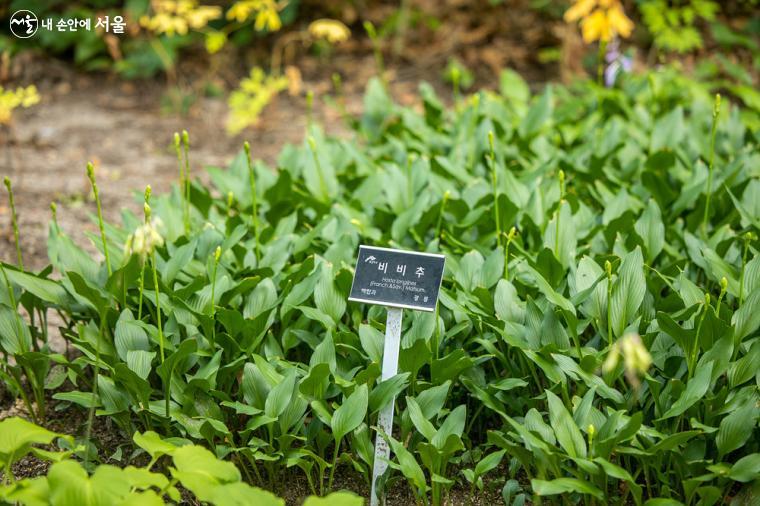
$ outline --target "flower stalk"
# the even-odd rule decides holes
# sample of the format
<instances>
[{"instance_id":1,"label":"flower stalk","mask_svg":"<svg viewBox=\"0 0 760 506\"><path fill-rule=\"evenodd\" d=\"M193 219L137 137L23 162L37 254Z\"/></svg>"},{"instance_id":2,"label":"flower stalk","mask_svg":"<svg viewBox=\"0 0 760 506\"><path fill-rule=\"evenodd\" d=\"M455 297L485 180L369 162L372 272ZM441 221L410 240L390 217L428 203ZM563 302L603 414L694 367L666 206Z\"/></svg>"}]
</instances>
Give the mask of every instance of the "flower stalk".
<instances>
[{"instance_id":1,"label":"flower stalk","mask_svg":"<svg viewBox=\"0 0 760 506\"><path fill-rule=\"evenodd\" d=\"M185 229L186 235L190 230L190 199L191 181L189 159L189 148L190 146L189 135L187 131L183 129L182 134L182 140L184 156L184 209Z\"/></svg>"},{"instance_id":2,"label":"flower stalk","mask_svg":"<svg viewBox=\"0 0 760 506\"><path fill-rule=\"evenodd\" d=\"M561 209L563 203L565 187L565 174L563 170L559 170L558 176L559 188L560 195L559 196L559 201L556 213L555 232L555 247L554 249L555 255L558 259L560 258L559 245L560 225Z\"/></svg>"},{"instance_id":3,"label":"flower stalk","mask_svg":"<svg viewBox=\"0 0 760 506\"><path fill-rule=\"evenodd\" d=\"M489 152L487 156L491 171L492 189L494 201L494 217L496 229L497 248L500 247L501 241L501 233L502 235L500 220L500 212L498 200L498 194L497 177L495 160L494 139L494 135L493 131L489 131L488 134Z\"/></svg>"},{"instance_id":4,"label":"flower stalk","mask_svg":"<svg viewBox=\"0 0 760 506\"><path fill-rule=\"evenodd\" d=\"M257 261L260 260L259 221L258 214L256 184L256 180L254 168L251 158L250 149L250 144L246 141L244 144L244 151L245 151L249 175L250 189L252 201L252 220L254 232L255 244L255 252Z\"/></svg>"},{"instance_id":5,"label":"flower stalk","mask_svg":"<svg viewBox=\"0 0 760 506\"><path fill-rule=\"evenodd\" d=\"M323 175L321 165L319 161L316 145L314 137L310 136L308 139L308 143L313 156L315 166L319 181L320 191L322 196L326 201L329 196L329 193L326 182Z\"/></svg>"},{"instance_id":6,"label":"flower stalk","mask_svg":"<svg viewBox=\"0 0 760 506\"><path fill-rule=\"evenodd\" d=\"M175 132L174 135L174 141L175 153L177 158L179 178L180 198L182 209L183 219L183 223L186 233L189 232L189 220L186 203L186 177L185 170L182 158L182 141L179 133Z\"/></svg>"},{"instance_id":7,"label":"flower stalk","mask_svg":"<svg viewBox=\"0 0 760 506\"><path fill-rule=\"evenodd\" d=\"M504 264L504 279L509 279L509 268L508 264L509 260L509 250L511 243L514 239L517 233L516 227L512 226L510 230L506 236L505 248L504 249L505 253Z\"/></svg>"},{"instance_id":8,"label":"flower stalk","mask_svg":"<svg viewBox=\"0 0 760 506\"><path fill-rule=\"evenodd\" d=\"M94 172L94 167L92 163L88 161L87 168L87 175L92 187L94 196L96 202L97 210L98 223L101 236L104 254L109 278L112 273L110 258L108 250L107 238L104 226L104 222L102 214L102 209L99 191Z\"/></svg>"},{"instance_id":9,"label":"flower stalk","mask_svg":"<svg viewBox=\"0 0 760 506\"><path fill-rule=\"evenodd\" d=\"M716 93L712 116L712 121L708 167L708 175L706 191L706 201L702 224L703 233L706 234L711 198L713 180L714 164L715 143L717 131L717 125L720 111L721 101L721 95Z\"/></svg>"},{"instance_id":10,"label":"flower stalk","mask_svg":"<svg viewBox=\"0 0 760 506\"><path fill-rule=\"evenodd\" d=\"M19 237L19 230L14 198L12 186L10 178L6 176L4 179L4 183L8 192L9 198L9 204L11 212L11 218L14 237L15 248L16 250L18 267L23 270L23 263Z\"/></svg>"}]
</instances>

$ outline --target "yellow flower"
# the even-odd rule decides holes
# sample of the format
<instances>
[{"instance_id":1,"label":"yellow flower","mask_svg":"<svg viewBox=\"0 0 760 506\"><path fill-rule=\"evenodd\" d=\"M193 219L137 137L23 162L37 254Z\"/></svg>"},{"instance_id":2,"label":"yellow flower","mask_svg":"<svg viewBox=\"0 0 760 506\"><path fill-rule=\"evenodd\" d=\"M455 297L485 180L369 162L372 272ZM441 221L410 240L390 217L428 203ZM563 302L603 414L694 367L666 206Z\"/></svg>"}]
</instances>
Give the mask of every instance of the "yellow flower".
<instances>
[{"instance_id":1,"label":"yellow flower","mask_svg":"<svg viewBox=\"0 0 760 506\"><path fill-rule=\"evenodd\" d=\"M275 3L271 0L264 0L264 4L261 9L257 12L254 28L259 31L267 30L273 32L279 30L283 26L279 17Z\"/></svg>"},{"instance_id":2,"label":"yellow flower","mask_svg":"<svg viewBox=\"0 0 760 506\"><path fill-rule=\"evenodd\" d=\"M215 54L223 48L227 41L227 37L225 33L220 31L212 31L207 33L205 39L205 45L206 49L209 54Z\"/></svg>"},{"instance_id":3,"label":"yellow flower","mask_svg":"<svg viewBox=\"0 0 760 506\"><path fill-rule=\"evenodd\" d=\"M196 0L159 0L153 2L154 16L144 16L140 18L140 24L149 30L159 34L164 33L170 36L176 34L185 35L190 28L198 30L206 26L210 21L221 17L221 7L213 6L198 5Z\"/></svg>"},{"instance_id":4,"label":"yellow flower","mask_svg":"<svg viewBox=\"0 0 760 506\"><path fill-rule=\"evenodd\" d=\"M154 249L163 245L164 241L159 229L163 229L163 222L158 218L154 218L140 226L131 234L128 237L125 243L124 250L126 257L136 253L143 259L147 257Z\"/></svg>"},{"instance_id":5,"label":"yellow flower","mask_svg":"<svg viewBox=\"0 0 760 506\"><path fill-rule=\"evenodd\" d=\"M19 87L14 90L5 90L0 85L0 124L9 124L12 116L12 111L18 107L27 108L39 103L40 99L35 85L31 85L25 88Z\"/></svg>"},{"instance_id":6,"label":"yellow flower","mask_svg":"<svg viewBox=\"0 0 760 506\"><path fill-rule=\"evenodd\" d=\"M588 16L596 4L596 0L577 0L575 4L565 12L564 16L565 22L574 22L580 19Z\"/></svg>"},{"instance_id":7,"label":"yellow flower","mask_svg":"<svg viewBox=\"0 0 760 506\"><path fill-rule=\"evenodd\" d=\"M633 23L625 14L619 0L576 0L575 4L565 12L564 18L566 22L574 22L580 20L583 38L586 43L597 41L606 42L619 35L625 39L630 36L634 27Z\"/></svg>"},{"instance_id":8,"label":"yellow flower","mask_svg":"<svg viewBox=\"0 0 760 506\"><path fill-rule=\"evenodd\" d=\"M310 34L317 39L325 39L332 44L342 42L348 39L351 33L348 27L340 21L332 19L320 19L311 23L308 29Z\"/></svg>"},{"instance_id":9,"label":"yellow flower","mask_svg":"<svg viewBox=\"0 0 760 506\"><path fill-rule=\"evenodd\" d=\"M634 333L628 333L616 342L612 347L602 367L603 372L609 372L613 370L617 367L621 354L624 360L624 368L626 377L631 385L636 389L640 384L640 377L646 373L652 364L652 358L649 352L643 344L639 335Z\"/></svg>"}]
</instances>

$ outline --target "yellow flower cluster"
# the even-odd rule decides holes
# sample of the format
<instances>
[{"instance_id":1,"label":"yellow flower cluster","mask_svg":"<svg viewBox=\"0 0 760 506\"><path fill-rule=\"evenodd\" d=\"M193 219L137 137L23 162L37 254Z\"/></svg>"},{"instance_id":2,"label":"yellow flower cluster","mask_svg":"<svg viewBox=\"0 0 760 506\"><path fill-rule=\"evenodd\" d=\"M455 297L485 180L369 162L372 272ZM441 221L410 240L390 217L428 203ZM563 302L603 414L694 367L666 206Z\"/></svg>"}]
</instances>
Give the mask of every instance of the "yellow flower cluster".
<instances>
[{"instance_id":1,"label":"yellow flower cluster","mask_svg":"<svg viewBox=\"0 0 760 506\"><path fill-rule=\"evenodd\" d=\"M140 226L133 233L129 235L125 243L124 250L126 257L136 253L140 258L145 259L154 249L163 245L164 240L159 230L163 228L163 222L158 218L154 218Z\"/></svg>"},{"instance_id":2,"label":"yellow flower cluster","mask_svg":"<svg viewBox=\"0 0 760 506\"><path fill-rule=\"evenodd\" d=\"M255 12L255 21L254 26L256 30L260 31L267 30L271 32L279 30L282 25L278 12L278 6L274 0L239 0L231 6L226 15L227 19L236 21L242 23L249 19Z\"/></svg>"},{"instance_id":3,"label":"yellow flower cluster","mask_svg":"<svg viewBox=\"0 0 760 506\"><path fill-rule=\"evenodd\" d=\"M628 333L616 342L612 347L602 367L604 372L608 372L613 370L617 367L621 354L624 360L624 368L626 377L631 385L637 388L640 384L640 376L643 376L648 370L652 363L652 358L649 352L644 345L639 335L634 333Z\"/></svg>"},{"instance_id":4,"label":"yellow flower cluster","mask_svg":"<svg viewBox=\"0 0 760 506\"><path fill-rule=\"evenodd\" d=\"M164 33L171 36L175 34L184 35L191 29L198 30L204 27L211 21L221 17L221 7L217 6L198 5L197 0L154 0L152 3L155 14L151 16L143 16L140 20L140 24L147 29L158 34Z\"/></svg>"},{"instance_id":5,"label":"yellow flower cluster","mask_svg":"<svg viewBox=\"0 0 760 506\"><path fill-rule=\"evenodd\" d=\"M247 127L256 123L262 110L280 91L288 87L288 79L284 77L279 77L268 75L259 67L255 67L250 71L250 76L242 80L239 88L231 93L228 102L230 113L227 123L227 128L230 133L237 133Z\"/></svg>"},{"instance_id":6,"label":"yellow flower cluster","mask_svg":"<svg viewBox=\"0 0 760 506\"><path fill-rule=\"evenodd\" d=\"M632 21L627 17L619 0L575 0L574 5L565 12L564 19L568 22L574 22L581 20L582 37L587 44L596 41L606 42L618 36L625 38L630 36L634 26Z\"/></svg>"},{"instance_id":7,"label":"yellow flower cluster","mask_svg":"<svg viewBox=\"0 0 760 506\"><path fill-rule=\"evenodd\" d=\"M319 19L311 23L308 28L309 32L314 39L324 39L333 44L339 43L345 41L350 37L351 33L348 27L340 21L332 19Z\"/></svg>"},{"instance_id":8,"label":"yellow flower cluster","mask_svg":"<svg viewBox=\"0 0 760 506\"><path fill-rule=\"evenodd\" d=\"M0 124L9 124L11 119L13 110L19 107L26 108L36 104L40 101L36 86L32 85L25 88L19 87L14 90L6 90L0 85Z\"/></svg>"}]
</instances>

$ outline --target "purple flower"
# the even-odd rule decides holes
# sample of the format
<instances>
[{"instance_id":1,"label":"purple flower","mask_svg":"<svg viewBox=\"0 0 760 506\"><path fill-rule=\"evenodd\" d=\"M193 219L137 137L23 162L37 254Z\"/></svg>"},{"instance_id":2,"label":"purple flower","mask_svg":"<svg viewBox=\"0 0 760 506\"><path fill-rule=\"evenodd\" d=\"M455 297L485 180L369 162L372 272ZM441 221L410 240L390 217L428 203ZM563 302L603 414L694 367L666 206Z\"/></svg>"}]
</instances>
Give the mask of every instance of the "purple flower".
<instances>
[{"instance_id":1,"label":"purple flower","mask_svg":"<svg viewBox=\"0 0 760 506\"><path fill-rule=\"evenodd\" d=\"M621 73L627 73L631 71L633 62L632 63L632 58L620 52L619 42L615 39L610 42L605 53L605 60L607 65L604 71L604 79L606 88L614 86L617 76Z\"/></svg>"}]
</instances>

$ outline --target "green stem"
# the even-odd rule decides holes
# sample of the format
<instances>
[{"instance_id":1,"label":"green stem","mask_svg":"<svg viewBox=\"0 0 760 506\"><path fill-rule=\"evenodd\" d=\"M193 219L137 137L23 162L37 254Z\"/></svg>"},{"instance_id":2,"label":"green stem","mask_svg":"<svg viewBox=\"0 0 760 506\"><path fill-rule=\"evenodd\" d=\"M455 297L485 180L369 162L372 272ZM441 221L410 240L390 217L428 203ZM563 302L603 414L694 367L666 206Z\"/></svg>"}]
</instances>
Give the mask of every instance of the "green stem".
<instances>
[{"instance_id":1,"label":"green stem","mask_svg":"<svg viewBox=\"0 0 760 506\"><path fill-rule=\"evenodd\" d=\"M707 230L707 225L712 189L714 165L715 140L716 138L718 118L720 110L721 97L720 94L716 94L715 98L712 121L709 158L708 173L706 201L702 225L703 234L706 234Z\"/></svg>"},{"instance_id":2,"label":"green stem","mask_svg":"<svg viewBox=\"0 0 760 506\"><path fill-rule=\"evenodd\" d=\"M607 41L600 41L598 54L597 69L597 83L599 86L603 85L604 69L605 57L606 53Z\"/></svg>"},{"instance_id":3,"label":"green stem","mask_svg":"<svg viewBox=\"0 0 760 506\"><path fill-rule=\"evenodd\" d=\"M326 200L329 199L329 193L326 182L323 175L320 162L319 161L316 146L316 142L313 137L309 137L308 142L312 153L316 171L318 176L321 196Z\"/></svg>"},{"instance_id":4,"label":"green stem","mask_svg":"<svg viewBox=\"0 0 760 506\"><path fill-rule=\"evenodd\" d=\"M255 242L255 251L257 262L260 260L259 223L258 214L256 184L255 171L251 159L249 142L248 144L247 140L244 144L244 148L246 155L249 173L250 189L252 201L252 217Z\"/></svg>"},{"instance_id":5,"label":"green stem","mask_svg":"<svg viewBox=\"0 0 760 506\"><path fill-rule=\"evenodd\" d=\"M339 439L336 443L332 462L332 466L330 472L328 482L328 492L332 491L335 470L337 463L338 456L340 452L340 447L343 439Z\"/></svg>"},{"instance_id":6,"label":"green stem","mask_svg":"<svg viewBox=\"0 0 760 506\"><path fill-rule=\"evenodd\" d=\"M444 212L450 195L450 192L447 190L444 194L441 203L438 217L436 227L435 238L440 240L441 237L440 234Z\"/></svg>"},{"instance_id":7,"label":"green stem","mask_svg":"<svg viewBox=\"0 0 760 506\"><path fill-rule=\"evenodd\" d=\"M174 137L175 152L177 157L179 177L179 190L183 216L183 224L187 233L188 229L189 219L188 219L185 194L186 194L186 182L185 184L186 177L182 159L182 145L179 133L175 132Z\"/></svg>"},{"instance_id":8,"label":"green stem","mask_svg":"<svg viewBox=\"0 0 760 506\"><path fill-rule=\"evenodd\" d=\"M138 312L138 322L142 317L143 301L144 283L144 279L145 263L141 258L141 266L139 282L139 289Z\"/></svg>"},{"instance_id":9,"label":"green stem","mask_svg":"<svg viewBox=\"0 0 760 506\"><path fill-rule=\"evenodd\" d=\"M188 234L190 230L190 197L191 181L189 159L189 136L187 131L183 129L182 136L185 167L185 186L184 190L185 194L184 211L184 217L185 221L184 225L186 234Z\"/></svg>"},{"instance_id":10,"label":"green stem","mask_svg":"<svg viewBox=\"0 0 760 506\"><path fill-rule=\"evenodd\" d=\"M19 230L15 205L11 181L8 177L5 177L4 182L8 192L9 198L9 204L11 212L11 218L14 237L14 241L17 255L18 267L22 270L24 269L19 238Z\"/></svg>"},{"instance_id":11,"label":"green stem","mask_svg":"<svg viewBox=\"0 0 760 506\"><path fill-rule=\"evenodd\" d=\"M112 271L108 249L106 231L105 233L101 202L99 195L99 189L95 177L93 164L90 161L87 166L87 175L90 180L96 202L98 222L103 248L107 269L110 278Z\"/></svg>"},{"instance_id":12,"label":"green stem","mask_svg":"<svg viewBox=\"0 0 760 506\"><path fill-rule=\"evenodd\" d=\"M497 175L496 170L494 146L494 135L492 131L489 131L488 135L489 145L489 153L488 158L491 171L492 189L494 201L494 218L496 227L497 249L501 244L501 234L500 213L498 199Z\"/></svg>"},{"instance_id":13,"label":"green stem","mask_svg":"<svg viewBox=\"0 0 760 506\"><path fill-rule=\"evenodd\" d=\"M745 270L747 262L747 257L749 249L749 239L745 234L744 248L742 256L742 264L740 276L739 297L739 303L740 307L743 304L744 296Z\"/></svg>"}]
</instances>

